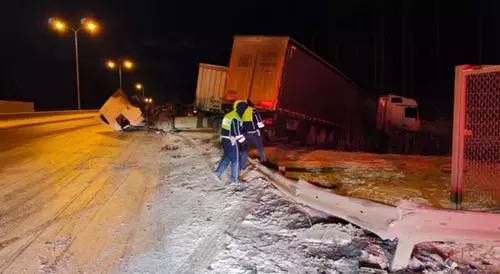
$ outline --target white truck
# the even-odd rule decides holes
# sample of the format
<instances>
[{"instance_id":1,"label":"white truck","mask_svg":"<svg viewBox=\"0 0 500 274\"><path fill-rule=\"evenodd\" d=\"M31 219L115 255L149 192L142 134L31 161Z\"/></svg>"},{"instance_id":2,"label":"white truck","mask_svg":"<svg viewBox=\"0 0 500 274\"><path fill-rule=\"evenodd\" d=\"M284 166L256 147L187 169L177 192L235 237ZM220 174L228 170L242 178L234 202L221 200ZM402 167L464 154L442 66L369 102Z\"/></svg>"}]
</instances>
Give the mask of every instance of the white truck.
<instances>
[{"instance_id":1,"label":"white truck","mask_svg":"<svg viewBox=\"0 0 500 274\"><path fill-rule=\"evenodd\" d=\"M221 111L222 99L226 85L227 72L228 68L224 66L213 65L211 64L200 63L199 66L197 82L196 94L194 110L209 113L216 113Z\"/></svg>"},{"instance_id":2,"label":"white truck","mask_svg":"<svg viewBox=\"0 0 500 274\"><path fill-rule=\"evenodd\" d=\"M382 151L393 153L418 153L420 149L422 141L418 139L418 134L421 130L421 122L419 114L418 104L416 100L393 94L389 94L384 96L379 97L377 108L376 121L377 130L385 137L379 140Z\"/></svg>"},{"instance_id":3,"label":"white truck","mask_svg":"<svg viewBox=\"0 0 500 274\"><path fill-rule=\"evenodd\" d=\"M118 131L125 129L131 126L140 126L144 125L144 117L142 113L140 108L133 106L130 102L125 92L120 89L118 89L104 104L99 111L99 117L102 122L108 125L115 130Z\"/></svg>"},{"instance_id":4,"label":"white truck","mask_svg":"<svg viewBox=\"0 0 500 274\"><path fill-rule=\"evenodd\" d=\"M420 131L421 125L418 108L417 100L392 94L379 97L377 109L377 129L387 134L391 134L403 131L416 132Z\"/></svg>"}]
</instances>

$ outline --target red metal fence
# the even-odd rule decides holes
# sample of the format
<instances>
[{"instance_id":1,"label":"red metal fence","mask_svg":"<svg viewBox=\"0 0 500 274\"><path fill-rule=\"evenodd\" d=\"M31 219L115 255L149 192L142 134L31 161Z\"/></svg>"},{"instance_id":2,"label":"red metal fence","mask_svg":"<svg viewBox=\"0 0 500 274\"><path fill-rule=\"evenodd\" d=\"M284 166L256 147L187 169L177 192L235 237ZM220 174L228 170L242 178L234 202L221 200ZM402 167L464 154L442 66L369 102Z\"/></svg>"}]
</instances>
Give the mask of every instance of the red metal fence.
<instances>
[{"instance_id":1,"label":"red metal fence","mask_svg":"<svg viewBox=\"0 0 500 274\"><path fill-rule=\"evenodd\" d=\"M474 210L500 210L500 66L457 66L455 73L455 90L453 136L451 198L456 204L458 208Z\"/></svg>"}]
</instances>

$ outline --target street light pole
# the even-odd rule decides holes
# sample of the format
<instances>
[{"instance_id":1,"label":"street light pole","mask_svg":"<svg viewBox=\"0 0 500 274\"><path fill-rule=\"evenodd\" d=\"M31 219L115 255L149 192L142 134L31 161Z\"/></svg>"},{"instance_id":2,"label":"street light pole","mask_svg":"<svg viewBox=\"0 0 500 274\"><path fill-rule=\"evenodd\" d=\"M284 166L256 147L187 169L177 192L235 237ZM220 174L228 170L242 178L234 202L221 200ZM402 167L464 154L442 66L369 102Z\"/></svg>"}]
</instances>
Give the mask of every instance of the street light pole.
<instances>
[{"instance_id":1,"label":"street light pole","mask_svg":"<svg viewBox=\"0 0 500 274\"><path fill-rule=\"evenodd\" d=\"M99 29L99 25L93 20L89 18L82 18L80 21L80 26L76 27L72 27L62 20L54 17L48 19L49 25L56 31L63 33L68 30L72 31L74 35L74 43L75 61L76 75L77 97L77 109L81 110L80 82L79 67L79 54L78 37L78 33L80 30L84 30L92 34L97 32Z\"/></svg>"},{"instance_id":2,"label":"street light pole","mask_svg":"<svg viewBox=\"0 0 500 274\"><path fill-rule=\"evenodd\" d=\"M79 65L79 58L78 39L78 31L81 29L76 29L78 30L72 30L74 33L75 54L76 66L76 75L77 95L77 100L78 110L81 110L80 88L80 84Z\"/></svg>"},{"instance_id":3,"label":"street light pole","mask_svg":"<svg viewBox=\"0 0 500 274\"><path fill-rule=\"evenodd\" d=\"M112 70L116 69L118 71L119 81L119 89L123 91L123 84L122 75L123 69L127 70L131 70L134 66L133 62L128 59L125 59L119 58L115 60L108 60L106 64L107 67Z\"/></svg>"},{"instance_id":4,"label":"street light pole","mask_svg":"<svg viewBox=\"0 0 500 274\"><path fill-rule=\"evenodd\" d=\"M122 66L120 61L119 63L118 69L119 77L119 87L121 91L122 89Z\"/></svg>"}]
</instances>

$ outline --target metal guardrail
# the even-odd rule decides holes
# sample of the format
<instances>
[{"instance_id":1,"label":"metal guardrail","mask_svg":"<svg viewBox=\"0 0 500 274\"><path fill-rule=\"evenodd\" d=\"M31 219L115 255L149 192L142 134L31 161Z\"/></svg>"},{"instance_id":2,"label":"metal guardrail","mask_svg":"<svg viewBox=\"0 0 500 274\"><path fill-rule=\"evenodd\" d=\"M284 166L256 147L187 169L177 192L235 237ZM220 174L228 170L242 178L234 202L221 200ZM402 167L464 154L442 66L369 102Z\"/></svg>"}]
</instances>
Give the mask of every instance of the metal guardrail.
<instances>
[{"instance_id":1,"label":"metal guardrail","mask_svg":"<svg viewBox=\"0 0 500 274\"><path fill-rule=\"evenodd\" d=\"M442 241L500 245L500 214L485 212L475 212L430 208L410 203L404 203L396 207L389 206L371 201L337 195L328 190L313 185L304 181L293 181L265 167L254 161L250 160L260 171L270 178L273 185L291 199L315 209L343 219L372 232L383 239L398 240L396 251L393 258L391 266L392 271L403 269L408 265L415 244L434 241Z\"/></svg>"}]
</instances>

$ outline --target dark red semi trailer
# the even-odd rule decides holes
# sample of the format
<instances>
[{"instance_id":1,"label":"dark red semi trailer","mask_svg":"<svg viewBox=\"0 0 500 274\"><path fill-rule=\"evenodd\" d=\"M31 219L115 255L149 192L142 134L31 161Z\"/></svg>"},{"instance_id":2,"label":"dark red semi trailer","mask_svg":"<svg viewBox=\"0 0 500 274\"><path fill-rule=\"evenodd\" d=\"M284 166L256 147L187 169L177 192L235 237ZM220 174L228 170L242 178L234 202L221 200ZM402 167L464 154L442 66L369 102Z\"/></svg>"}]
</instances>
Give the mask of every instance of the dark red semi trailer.
<instances>
[{"instance_id":1,"label":"dark red semi trailer","mask_svg":"<svg viewBox=\"0 0 500 274\"><path fill-rule=\"evenodd\" d=\"M224 102L230 103L235 100L249 98L263 114L266 123L265 140L271 141L288 137L310 145L328 145L339 149L354 150L368 150L373 147L373 141L377 133L375 128L376 110L376 101L366 96L356 84L342 73L317 55L290 37L282 36L235 36L230 61L224 98Z\"/></svg>"}]
</instances>

